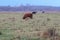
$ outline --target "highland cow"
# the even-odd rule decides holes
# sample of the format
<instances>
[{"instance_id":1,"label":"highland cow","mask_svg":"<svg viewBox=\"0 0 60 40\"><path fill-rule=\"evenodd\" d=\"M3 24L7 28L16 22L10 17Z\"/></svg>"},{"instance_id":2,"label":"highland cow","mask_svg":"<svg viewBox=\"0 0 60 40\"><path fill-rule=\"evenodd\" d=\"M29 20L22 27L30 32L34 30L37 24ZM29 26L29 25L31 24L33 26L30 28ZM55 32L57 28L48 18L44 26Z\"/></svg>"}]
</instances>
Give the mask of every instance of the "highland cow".
<instances>
[{"instance_id":1,"label":"highland cow","mask_svg":"<svg viewBox=\"0 0 60 40\"><path fill-rule=\"evenodd\" d=\"M33 14L37 13L35 12L31 12L33 13L25 13L23 17L23 19L29 18L28 17L32 19L33 18Z\"/></svg>"},{"instance_id":2,"label":"highland cow","mask_svg":"<svg viewBox=\"0 0 60 40\"><path fill-rule=\"evenodd\" d=\"M32 16L34 16L30 13L26 13L25 15L24 13L23 19L27 18L28 17L32 19Z\"/></svg>"}]
</instances>

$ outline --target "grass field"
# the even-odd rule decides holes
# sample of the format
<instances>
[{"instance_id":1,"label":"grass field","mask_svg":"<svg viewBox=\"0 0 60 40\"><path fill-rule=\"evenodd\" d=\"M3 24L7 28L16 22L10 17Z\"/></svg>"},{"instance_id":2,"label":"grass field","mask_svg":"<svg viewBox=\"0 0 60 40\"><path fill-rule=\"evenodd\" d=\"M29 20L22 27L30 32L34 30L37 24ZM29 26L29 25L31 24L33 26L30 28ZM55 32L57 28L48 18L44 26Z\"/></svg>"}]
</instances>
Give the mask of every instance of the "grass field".
<instances>
[{"instance_id":1,"label":"grass field","mask_svg":"<svg viewBox=\"0 0 60 40\"><path fill-rule=\"evenodd\" d=\"M38 13L35 15L33 15L33 19L30 19L26 21L22 19L22 18L24 14L21 12L22 13L18 12L0 12L0 34L1 32L0 36L0 40L41 40L37 34L38 32L42 30L46 30L48 28L55 27L56 29L56 33L57 31L60 35L60 14L58 13L52 14L54 13ZM44 38L44 40L45 40L45 39Z\"/></svg>"}]
</instances>

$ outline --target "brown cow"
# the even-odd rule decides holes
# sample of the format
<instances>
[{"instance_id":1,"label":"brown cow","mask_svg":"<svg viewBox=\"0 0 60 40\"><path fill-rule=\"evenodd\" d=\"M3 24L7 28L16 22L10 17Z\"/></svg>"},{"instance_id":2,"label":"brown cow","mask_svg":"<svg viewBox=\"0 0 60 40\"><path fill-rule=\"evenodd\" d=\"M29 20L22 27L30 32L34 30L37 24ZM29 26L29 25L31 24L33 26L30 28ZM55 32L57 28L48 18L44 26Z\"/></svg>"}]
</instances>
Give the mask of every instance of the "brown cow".
<instances>
[{"instance_id":1,"label":"brown cow","mask_svg":"<svg viewBox=\"0 0 60 40\"><path fill-rule=\"evenodd\" d=\"M29 18L28 17L32 19L33 18L33 14L37 13L35 12L31 12L33 13L25 13L23 17L23 19Z\"/></svg>"}]
</instances>

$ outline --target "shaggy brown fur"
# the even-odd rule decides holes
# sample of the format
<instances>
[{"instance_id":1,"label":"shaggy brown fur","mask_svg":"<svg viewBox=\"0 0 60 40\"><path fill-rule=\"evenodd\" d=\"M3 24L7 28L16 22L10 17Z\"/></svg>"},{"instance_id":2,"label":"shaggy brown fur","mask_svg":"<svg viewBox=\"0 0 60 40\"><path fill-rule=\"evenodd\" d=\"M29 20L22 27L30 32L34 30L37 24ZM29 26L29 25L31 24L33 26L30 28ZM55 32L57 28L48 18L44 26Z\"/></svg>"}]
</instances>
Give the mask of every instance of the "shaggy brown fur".
<instances>
[{"instance_id":1,"label":"shaggy brown fur","mask_svg":"<svg viewBox=\"0 0 60 40\"><path fill-rule=\"evenodd\" d=\"M24 13L23 19L28 18L28 17L32 19L33 18L33 14L31 13L26 13L25 15Z\"/></svg>"},{"instance_id":2,"label":"shaggy brown fur","mask_svg":"<svg viewBox=\"0 0 60 40\"><path fill-rule=\"evenodd\" d=\"M24 14L23 19L29 18L28 17L32 19L33 18L33 14L36 14L36 12L29 12Z\"/></svg>"}]
</instances>

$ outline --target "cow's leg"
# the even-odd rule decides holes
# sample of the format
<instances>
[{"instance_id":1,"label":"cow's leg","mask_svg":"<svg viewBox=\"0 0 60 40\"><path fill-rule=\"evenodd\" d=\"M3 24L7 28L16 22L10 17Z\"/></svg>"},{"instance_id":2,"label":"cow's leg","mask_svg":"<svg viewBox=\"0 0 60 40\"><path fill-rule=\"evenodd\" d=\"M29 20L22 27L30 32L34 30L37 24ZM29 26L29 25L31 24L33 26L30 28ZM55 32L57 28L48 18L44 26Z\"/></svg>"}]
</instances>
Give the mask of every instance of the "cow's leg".
<instances>
[{"instance_id":1,"label":"cow's leg","mask_svg":"<svg viewBox=\"0 0 60 40\"><path fill-rule=\"evenodd\" d=\"M30 17L32 20L33 16L32 13Z\"/></svg>"},{"instance_id":2,"label":"cow's leg","mask_svg":"<svg viewBox=\"0 0 60 40\"><path fill-rule=\"evenodd\" d=\"M31 16L30 18L32 19L34 17Z\"/></svg>"}]
</instances>

